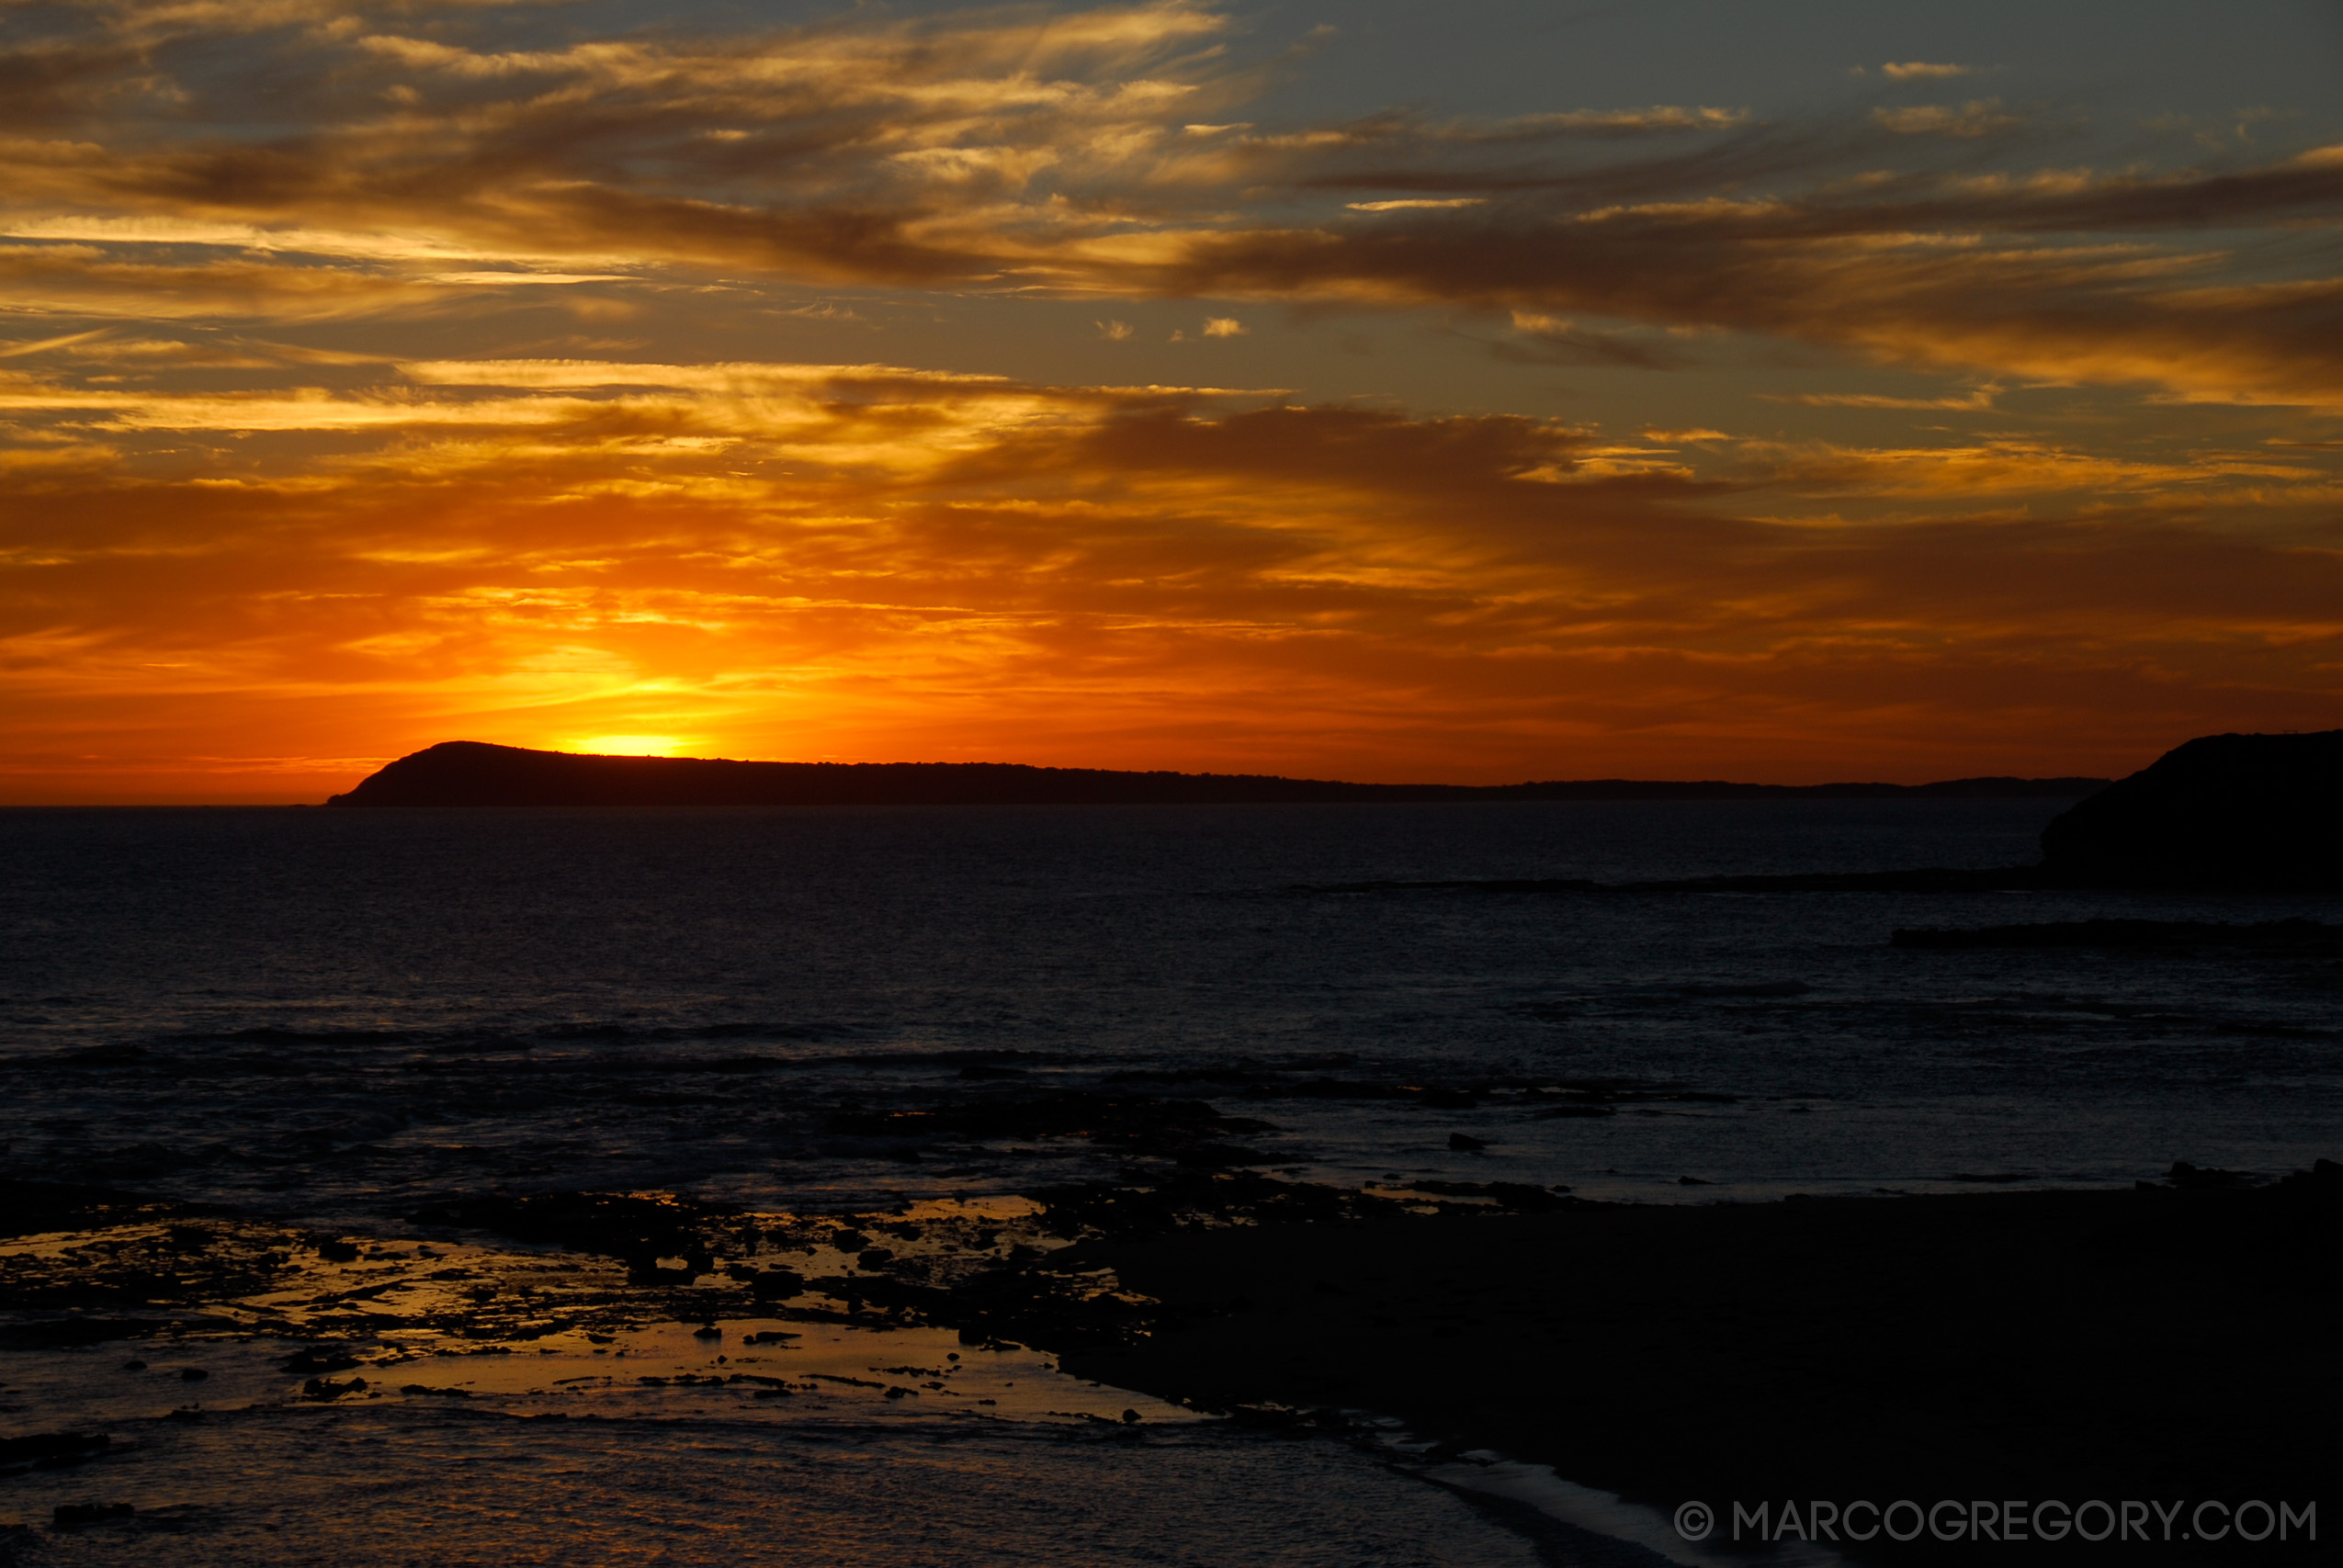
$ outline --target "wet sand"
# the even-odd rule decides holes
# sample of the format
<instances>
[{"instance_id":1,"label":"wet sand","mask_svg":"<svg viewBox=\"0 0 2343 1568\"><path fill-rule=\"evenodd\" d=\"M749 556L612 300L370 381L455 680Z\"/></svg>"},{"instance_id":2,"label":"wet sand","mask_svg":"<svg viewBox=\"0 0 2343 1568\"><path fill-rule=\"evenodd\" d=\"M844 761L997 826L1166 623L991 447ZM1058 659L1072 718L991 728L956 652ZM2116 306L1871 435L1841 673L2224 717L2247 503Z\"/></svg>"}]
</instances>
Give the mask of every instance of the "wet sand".
<instances>
[{"instance_id":1,"label":"wet sand","mask_svg":"<svg viewBox=\"0 0 2343 1568\"><path fill-rule=\"evenodd\" d=\"M1150 1335L1124 1344L1068 1350L1064 1364L1079 1375L1206 1405L1352 1406L1403 1418L1420 1432L1551 1464L1562 1477L1658 1506L1829 1500L2134 1500L2319 1501L2322 1545L2180 1542L2190 1520L2177 1518L2170 1543L2121 1542L2125 1557L2174 1562L2315 1561L2343 1529L2333 1458L2343 1380L2336 1313L2343 1270L2343 1170L2322 1161L2320 1174L2252 1190L2177 1190L1805 1200L1757 1205L1578 1208L1557 1213L1392 1216L1336 1224L1283 1223L1089 1241L1052 1260L1058 1269L1112 1267L1124 1287L1164 1303ZM1948 1560L2093 1551L2082 1540L1937 1544L1925 1535L1908 1548L1879 1540L1851 1553L1860 1561Z\"/></svg>"}]
</instances>

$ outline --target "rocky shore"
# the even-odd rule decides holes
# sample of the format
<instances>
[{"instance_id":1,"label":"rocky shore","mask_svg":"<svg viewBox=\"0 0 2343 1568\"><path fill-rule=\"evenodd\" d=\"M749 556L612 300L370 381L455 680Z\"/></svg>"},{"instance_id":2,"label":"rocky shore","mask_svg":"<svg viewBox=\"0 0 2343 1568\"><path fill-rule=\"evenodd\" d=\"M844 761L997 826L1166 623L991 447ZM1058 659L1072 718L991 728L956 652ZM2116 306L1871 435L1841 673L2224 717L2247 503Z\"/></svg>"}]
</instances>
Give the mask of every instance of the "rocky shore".
<instances>
[{"instance_id":1,"label":"rocky shore","mask_svg":"<svg viewBox=\"0 0 2343 1568\"><path fill-rule=\"evenodd\" d=\"M1052 1260L1056 1269L1110 1268L1125 1289L1160 1303L1149 1333L1069 1349L1066 1365L1082 1375L1210 1405L1353 1406L1398 1416L1418 1430L1552 1464L1561 1476L1670 1509L1699 1498L1729 1518L1730 1505L1812 1501L2181 1499L2334 1501L2330 1433L2343 1377L2330 1317L2343 1269L2343 1166L2268 1185L2181 1166L2173 1181L2134 1190L1817 1200L1686 1208L1590 1206L1556 1213L1391 1217L1348 1226L1262 1225L1100 1239ZM1959 1551L1927 1538L1844 1549L1864 1562L1943 1561ZM2238 1546L2158 1540L2132 1549L2161 1562L2235 1562ZM2295 1544L2262 1543L2254 1560L2321 1561L2294 1529ZM1995 1542L1996 1555L2055 1554L2057 1546Z\"/></svg>"},{"instance_id":2,"label":"rocky shore","mask_svg":"<svg viewBox=\"0 0 2343 1568\"><path fill-rule=\"evenodd\" d=\"M99 1344L187 1359L209 1338L283 1340L282 1398L313 1403L405 1388L432 1356L481 1357L660 1319L956 1328L963 1346L1036 1346L1078 1376L1251 1422L1341 1433L1367 1413L1396 1418L1453 1452L1494 1449L1667 1513L1695 1498L1718 1511L1795 1502L1803 1535L1813 1503L2124 1501L2317 1504L2327 1540L2337 1527L2329 1431L2343 1380L2330 1314L2343 1279L2343 1166L2272 1179L2186 1166L2135 1190L1815 1200L1672 1207L1588 1203L1545 1190L1452 1182L1382 1196L1206 1169L1043 1193L1015 1214L916 1211L798 1220L636 1193L472 1200L417 1212L400 1243L277 1233L218 1216L172 1215L125 1194L11 1186L47 1219L143 1222L141 1246L71 1238L12 1262L5 1295L10 1348ZM8 1460L51 1464L103 1461L104 1432L48 1433ZM1839 1548L1856 1562L1953 1561L1968 1550L1923 1537ZM2130 1542L2127 1560L2226 1564L2238 1549L2179 1538ZM2299 1528L2254 1548L2253 1562L2323 1561ZM1996 1556L2056 1555L2054 1542L1995 1540ZM789 1397L792 1384L764 1377L741 1397ZM501 1235L538 1248L500 1256L481 1244Z\"/></svg>"}]
</instances>

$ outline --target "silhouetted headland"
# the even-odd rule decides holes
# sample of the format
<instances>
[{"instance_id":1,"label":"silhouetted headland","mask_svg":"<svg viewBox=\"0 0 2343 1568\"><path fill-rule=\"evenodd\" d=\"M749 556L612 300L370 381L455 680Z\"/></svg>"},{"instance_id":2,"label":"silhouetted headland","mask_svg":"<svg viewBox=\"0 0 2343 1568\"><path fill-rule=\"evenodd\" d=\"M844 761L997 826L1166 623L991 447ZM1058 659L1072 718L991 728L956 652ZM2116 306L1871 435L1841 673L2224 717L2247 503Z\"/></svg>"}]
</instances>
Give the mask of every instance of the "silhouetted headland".
<instances>
[{"instance_id":1,"label":"silhouetted headland","mask_svg":"<svg viewBox=\"0 0 2343 1568\"><path fill-rule=\"evenodd\" d=\"M2091 792L2048 824L2041 837L2044 858L2035 864L1979 869L1933 867L1872 872L1733 874L1613 884L1570 879L1379 882L1313 886L1296 891L1350 894L1437 891L1491 894L1867 892L1913 894L2066 889L2210 891L2299 891L2343 888L2343 730L2306 734L2225 735L2190 739L2141 772ZM2121 940L2106 930L2021 937L2007 932L2038 928L1998 928L1999 938L1946 931L1898 933L1898 944L1915 946L2145 946L2149 941L2135 930ZM2088 785L2085 780L1978 781L1919 788L1946 794L2052 794L2051 784ZM2222 938L2190 926L2155 940L2159 943L2282 946L2286 935ZM1965 791L1961 785L2005 783L2045 785L2039 790Z\"/></svg>"},{"instance_id":2,"label":"silhouetted headland","mask_svg":"<svg viewBox=\"0 0 2343 1568\"><path fill-rule=\"evenodd\" d=\"M2319 888L2343 886L2343 729L2304 734L2228 734L2195 739L2167 753L2155 763L2078 803L2053 821L2043 833L2043 870L2055 885L2156 888Z\"/></svg>"},{"instance_id":3,"label":"silhouetted headland","mask_svg":"<svg viewBox=\"0 0 2343 1568\"><path fill-rule=\"evenodd\" d=\"M460 741L443 742L395 761L326 805L344 807L446 807L1285 804L1488 801L1975 798L2080 798L2043 832L2043 859L2035 865L1702 877L1611 886L1569 878L1340 885L1307 891L1356 893L1426 889L1517 894L1603 891L1939 893L2038 888L2281 890L2343 887L2343 729L2312 734L2225 735L2191 739L2126 779L1977 777L1912 785L1875 783L1783 785L1715 781L1576 780L1492 785L1368 784L1264 775L1056 768L1004 763L815 763L577 754Z\"/></svg>"},{"instance_id":4,"label":"silhouetted headland","mask_svg":"<svg viewBox=\"0 0 2343 1568\"><path fill-rule=\"evenodd\" d=\"M1704 781L1551 781L1492 786L1364 784L1263 775L1055 768L1003 763L813 763L577 754L451 740L401 758L325 804L335 807L651 807L1239 804L1512 800L1703 800L1752 798L2073 797L2103 786L2102 779L1974 778L1916 785L1868 783L1786 785Z\"/></svg>"}]
</instances>

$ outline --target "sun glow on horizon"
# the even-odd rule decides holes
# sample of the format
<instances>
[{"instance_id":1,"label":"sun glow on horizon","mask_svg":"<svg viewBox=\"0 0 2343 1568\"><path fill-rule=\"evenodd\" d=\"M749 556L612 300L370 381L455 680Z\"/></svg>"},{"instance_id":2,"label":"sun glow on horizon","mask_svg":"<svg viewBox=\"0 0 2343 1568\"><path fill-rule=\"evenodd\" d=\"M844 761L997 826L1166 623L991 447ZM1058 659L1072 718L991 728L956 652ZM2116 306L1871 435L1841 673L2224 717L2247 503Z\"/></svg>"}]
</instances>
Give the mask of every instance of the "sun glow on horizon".
<instances>
[{"instance_id":1,"label":"sun glow on horizon","mask_svg":"<svg viewBox=\"0 0 2343 1568\"><path fill-rule=\"evenodd\" d=\"M558 750L573 753L621 756L672 756L692 754L694 744L685 739L662 735L621 734L599 736L560 744Z\"/></svg>"}]
</instances>

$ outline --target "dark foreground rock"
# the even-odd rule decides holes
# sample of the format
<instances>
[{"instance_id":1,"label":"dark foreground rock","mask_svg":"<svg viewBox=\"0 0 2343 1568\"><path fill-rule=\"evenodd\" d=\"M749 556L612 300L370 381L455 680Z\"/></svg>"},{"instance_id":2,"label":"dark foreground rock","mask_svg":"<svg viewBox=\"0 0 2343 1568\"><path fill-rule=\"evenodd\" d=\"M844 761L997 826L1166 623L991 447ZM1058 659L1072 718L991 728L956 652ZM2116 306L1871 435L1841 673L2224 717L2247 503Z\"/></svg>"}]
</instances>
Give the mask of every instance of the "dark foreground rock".
<instances>
[{"instance_id":1,"label":"dark foreground rock","mask_svg":"<svg viewBox=\"0 0 2343 1568\"><path fill-rule=\"evenodd\" d=\"M52 1509L52 1528L61 1530L79 1529L89 1526L128 1520L135 1517L134 1506L126 1503L108 1504L59 1504Z\"/></svg>"},{"instance_id":2,"label":"dark foreground rock","mask_svg":"<svg viewBox=\"0 0 2343 1568\"><path fill-rule=\"evenodd\" d=\"M0 1238L47 1233L91 1229L169 1214L176 1211L177 1205L103 1187L0 1178Z\"/></svg>"},{"instance_id":3,"label":"dark foreground rock","mask_svg":"<svg viewBox=\"0 0 2343 1568\"><path fill-rule=\"evenodd\" d=\"M1109 1268L1124 1291L1156 1301L1143 1331L1073 1343L1074 1323L1033 1325L1076 1375L1212 1406L1355 1407L1401 1416L1421 1433L1552 1463L1563 1476L1672 1509L1695 1497L1727 1514L1732 1503L1971 1499L2318 1503L2320 1540L2255 1545L2252 1562L2329 1562L2343 1501L2333 1465L2332 1415L2343 1403L2343 1356L2330 1325L2343 1277L2343 1167L2272 1184L2220 1183L2192 1167L2142 1190L1856 1199L1674 1208L1589 1205L1540 1213L1361 1216L1348 1223L1129 1232L1086 1243L1050 1260L1058 1272ZM1907 1546L1879 1540L1851 1552L1858 1562L2061 1561L2077 1540L1943 1544L1924 1536ZM2239 1546L2182 1540L2127 1542L2127 1562L2235 1563Z\"/></svg>"}]
</instances>

